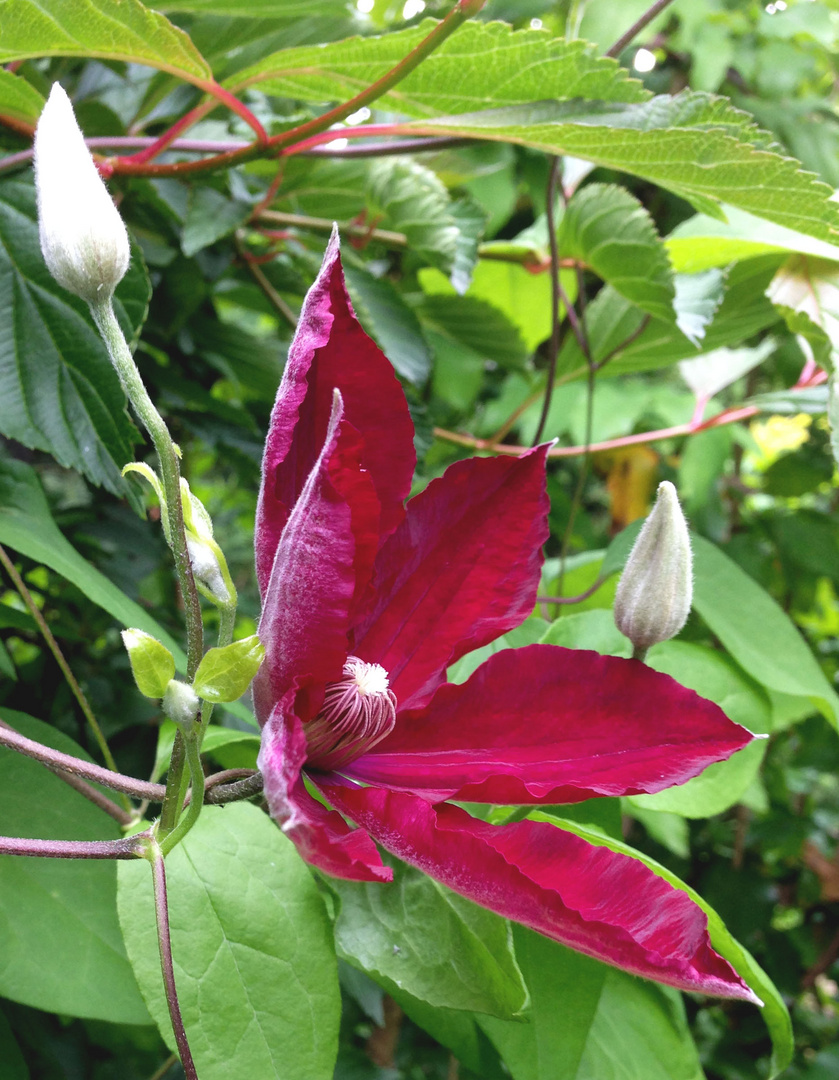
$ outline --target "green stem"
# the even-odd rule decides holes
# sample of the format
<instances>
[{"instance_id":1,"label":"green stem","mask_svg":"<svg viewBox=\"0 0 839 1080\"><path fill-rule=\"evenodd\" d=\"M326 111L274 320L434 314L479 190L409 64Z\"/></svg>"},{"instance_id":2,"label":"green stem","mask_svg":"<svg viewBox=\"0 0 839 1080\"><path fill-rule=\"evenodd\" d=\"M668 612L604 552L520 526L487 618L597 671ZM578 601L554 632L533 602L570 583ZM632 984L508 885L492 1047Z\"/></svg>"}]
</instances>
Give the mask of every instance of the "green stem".
<instances>
[{"instance_id":1,"label":"green stem","mask_svg":"<svg viewBox=\"0 0 839 1080\"><path fill-rule=\"evenodd\" d=\"M646 647L634 646L632 654L632 658L640 661L644 663L648 650Z\"/></svg>"},{"instance_id":2,"label":"green stem","mask_svg":"<svg viewBox=\"0 0 839 1080\"><path fill-rule=\"evenodd\" d=\"M164 856L182 841L198 819L203 805L205 780L200 754L199 734L194 724L192 732L184 736L185 746L192 788L192 795L186 812L173 830L160 838L160 847Z\"/></svg>"},{"instance_id":3,"label":"green stem","mask_svg":"<svg viewBox=\"0 0 839 1080\"><path fill-rule=\"evenodd\" d=\"M184 529L178 458L175 446L167 427L148 394L116 318L110 298L99 303L91 304L92 315L105 343L126 395L153 441L159 460L166 505L168 541L174 557L176 571L185 606L187 639L187 677L192 681L203 654L203 624L200 603L191 568ZM165 835L175 827L180 810L180 795L184 770L183 739L179 732L174 744L160 824L161 834Z\"/></svg>"}]
</instances>

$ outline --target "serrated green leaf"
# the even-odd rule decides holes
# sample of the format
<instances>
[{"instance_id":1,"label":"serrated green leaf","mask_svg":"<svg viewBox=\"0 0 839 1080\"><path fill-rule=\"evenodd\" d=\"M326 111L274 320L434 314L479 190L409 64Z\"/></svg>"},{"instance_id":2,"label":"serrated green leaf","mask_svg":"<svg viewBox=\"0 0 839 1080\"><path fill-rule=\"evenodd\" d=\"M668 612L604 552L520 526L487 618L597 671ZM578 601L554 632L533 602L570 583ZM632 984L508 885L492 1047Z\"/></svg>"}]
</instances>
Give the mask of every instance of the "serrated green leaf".
<instances>
[{"instance_id":1,"label":"serrated green leaf","mask_svg":"<svg viewBox=\"0 0 839 1080\"><path fill-rule=\"evenodd\" d=\"M376 278L365 268L345 265L345 278L356 313L366 332L375 340L392 364L398 375L414 385L423 385L427 379L431 368L431 352L422 332L420 322L412 308L408 306L399 290L386 278Z\"/></svg>"},{"instance_id":2,"label":"serrated green leaf","mask_svg":"<svg viewBox=\"0 0 839 1080\"><path fill-rule=\"evenodd\" d=\"M452 284L458 294L463 294L468 290L478 258L479 247L487 222L487 213L479 203L468 195L455 200L451 203L449 212L454 221L458 231L454 254L450 274Z\"/></svg>"},{"instance_id":3,"label":"serrated green leaf","mask_svg":"<svg viewBox=\"0 0 839 1080\"><path fill-rule=\"evenodd\" d=\"M132 491L121 475L121 467L135 456L131 447L136 433L126 411L125 395L84 302L63 290L49 274L40 251L34 186L16 179L0 182L0 323L5 328L0 340L0 432L30 448L50 452L60 464L80 471L93 482L122 497ZM128 273L116 290L116 313L131 342L136 339L145 318L151 288L143 265L134 257Z\"/></svg>"},{"instance_id":4,"label":"serrated green leaf","mask_svg":"<svg viewBox=\"0 0 839 1080\"><path fill-rule=\"evenodd\" d=\"M378 100L377 107L415 117L465 112L501 104L512 105L545 98L564 100L583 98L623 102L643 102L649 95L642 84L587 42L551 37L546 31L516 30L500 22L481 23L474 20L463 25L393 89ZM434 20L427 20L414 27L375 38L353 38L323 46L289 49L276 53L225 81L232 90L258 82L263 91L285 97L321 102L348 99L392 69L433 30Z\"/></svg>"},{"instance_id":5,"label":"serrated green leaf","mask_svg":"<svg viewBox=\"0 0 839 1080\"><path fill-rule=\"evenodd\" d=\"M777 258L770 256L737 265L728 273L724 298L698 347L694 346L678 328L652 318L642 330L643 313L606 285L586 308L586 324L594 359L601 360L608 355L612 356L598 377L607 377L661 367L724 346L734 346L778 320L778 314L765 295L765 290L777 266ZM568 335L561 350L557 367L558 373L584 375L587 370L586 362L573 335ZM682 275L677 275L677 296Z\"/></svg>"},{"instance_id":6,"label":"serrated green leaf","mask_svg":"<svg viewBox=\"0 0 839 1080\"><path fill-rule=\"evenodd\" d=\"M775 351L776 343L770 339L766 339L754 348L733 349L718 349L695 358L679 361L679 374L698 398L705 399L711 398L721 390L730 385L762 363Z\"/></svg>"},{"instance_id":7,"label":"serrated green leaf","mask_svg":"<svg viewBox=\"0 0 839 1080\"><path fill-rule=\"evenodd\" d=\"M663 96L638 104L611 105L597 102L541 103L410 123L400 130L419 134L454 135L519 143L553 154L568 154L645 178L690 201L728 203L779 224L834 244L839 236L839 207L830 201L832 190L815 176L802 170L795 160L776 152L769 136L755 128L749 115L732 107L727 99L686 90L673 97Z\"/></svg>"},{"instance_id":8,"label":"serrated green leaf","mask_svg":"<svg viewBox=\"0 0 839 1080\"><path fill-rule=\"evenodd\" d=\"M193 688L200 698L214 703L235 701L245 693L264 659L265 650L257 635L255 634L225 646L208 649L201 661L194 677Z\"/></svg>"},{"instance_id":9,"label":"serrated green leaf","mask_svg":"<svg viewBox=\"0 0 839 1080\"><path fill-rule=\"evenodd\" d=\"M0 924L3 928L0 950L0 994L41 1010L120 1023L148 1024L148 1015L124 951L116 913L116 867L112 861L66 860L0 856ZM0 748L0 819L5 835L51 839L98 840L119 838L121 830L113 819L36 761L10 750ZM61 751L89 760L84 750L56 728L23 713L3 709L1 717L21 734Z\"/></svg>"},{"instance_id":10,"label":"serrated green leaf","mask_svg":"<svg viewBox=\"0 0 839 1080\"><path fill-rule=\"evenodd\" d=\"M140 691L144 696L154 699L163 698L169 683L175 676L175 662L171 652L157 639L141 630L131 628L122 632L123 642L128 653L134 679Z\"/></svg>"},{"instance_id":11,"label":"serrated green leaf","mask_svg":"<svg viewBox=\"0 0 839 1080\"><path fill-rule=\"evenodd\" d=\"M190 834L166 859L175 979L184 1022L200 1080L230 1080L232 1061L238 1076L272 1080L332 1080L337 1044L340 1004L332 931L314 881L293 846L272 821L254 806L238 803L225 808L206 806ZM139 861L120 863L118 877L118 909L128 954L150 1011L168 1045L175 1047L160 972L149 865Z\"/></svg>"},{"instance_id":12,"label":"serrated green leaf","mask_svg":"<svg viewBox=\"0 0 839 1080\"><path fill-rule=\"evenodd\" d=\"M434 172L411 159L398 157L378 160L371 166L367 180L367 206L372 219L380 221L383 226L401 232L407 237L409 249L428 263L448 273L452 271L458 250L459 229L451 210L451 200L447 189Z\"/></svg>"},{"instance_id":13,"label":"serrated green leaf","mask_svg":"<svg viewBox=\"0 0 839 1080\"><path fill-rule=\"evenodd\" d=\"M147 8L137 0L52 0L46 5L30 0L0 0L0 63L41 56L74 56L121 60L148 65L184 78L200 85L212 78L212 72L184 32L171 24L164 16Z\"/></svg>"},{"instance_id":14,"label":"serrated green leaf","mask_svg":"<svg viewBox=\"0 0 839 1080\"><path fill-rule=\"evenodd\" d=\"M0 69L0 115L30 123L36 123L45 103L43 96L24 79L5 69Z\"/></svg>"},{"instance_id":15,"label":"serrated green leaf","mask_svg":"<svg viewBox=\"0 0 839 1080\"><path fill-rule=\"evenodd\" d=\"M420 872L386 856L386 862L394 867L394 881L388 884L329 881L341 904L335 927L338 954L373 977L387 989L392 985L431 1005L486 1013L506 1018L517 1015L526 1003L527 992L513 953L510 925L505 920L461 897Z\"/></svg>"},{"instance_id":16,"label":"serrated green leaf","mask_svg":"<svg viewBox=\"0 0 839 1080\"><path fill-rule=\"evenodd\" d=\"M675 321L673 272L665 248L648 213L637 199L616 185L594 183L578 190L569 201L562 218L559 231L559 249L564 257L574 258L583 262L618 293L647 313L665 321Z\"/></svg>"},{"instance_id":17,"label":"serrated green leaf","mask_svg":"<svg viewBox=\"0 0 839 1080\"><path fill-rule=\"evenodd\" d=\"M717 913L693 889L660 863L622 842L563 818L560 827L581 837L596 846L607 846L612 850L640 861L654 873L685 893L705 912L708 918L708 931L712 947L730 963L763 1003L761 1014L772 1040L771 1078L777 1076L790 1062L794 1047L790 1017L780 992L747 950L734 939ZM538 810L529 815L532 819L557 824L556 819ZM637 983L629 976L622 976L635 985L647 985ZM585 1080L595 1080L595 1076L589 1073Z\"/></svg>"},{"instance_id":18,"label":"serrated green leaf","mask_svg":"<svg viewBox=\"0 0 839 1080\"><path fill-rule=\"evenodd\" d=\"M677 327L695 347L699 347L723 300L725 275L722 271L713 268L696 274L677 274L674 279L675 294L673 303Z\"/></svg>"}]
</instances>

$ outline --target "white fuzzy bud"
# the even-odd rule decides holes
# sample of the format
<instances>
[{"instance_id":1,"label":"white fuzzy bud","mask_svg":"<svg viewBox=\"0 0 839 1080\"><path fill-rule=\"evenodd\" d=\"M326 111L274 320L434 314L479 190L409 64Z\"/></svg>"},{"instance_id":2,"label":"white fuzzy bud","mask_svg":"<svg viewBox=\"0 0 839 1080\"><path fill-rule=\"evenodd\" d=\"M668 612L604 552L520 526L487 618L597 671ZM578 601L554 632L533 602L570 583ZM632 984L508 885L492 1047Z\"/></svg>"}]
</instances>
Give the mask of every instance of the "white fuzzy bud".
<instances>
[{"instance_id":1,"label":"white fuzzy bud","mask_svg":"<svg viewBox=\"0 0 839 1080\"><path fill-rule=\"evenodd\" d=\"M194 722L199 712L200 702L192 687L173 678L169 683L163 697L162 704L163 712L168 718L177 723L189 726Z\"/></svg>"},{"instance_id":2,"label":"white fuzzy bud","mask_svg":"<svg viewBox=\"0 0 839 1080\"><path fill-rule=\"evenodd\" d=\"M674 637L685 625L692 603L692 555L687 525L674 486L666 481L659 485L656 503L637 537L618 585L614 608L614 616L618 629L631 640L636 650L645 650L654 644Z\"/></svg>"},{"instance_id":3,"label":"white fuzzy bud","mask_svg":"<svg viewBox=\"0 0 839 1080\"><path fill-rule=\"evenodd\" d=\"M230 599L230 594L216 554L208 544L188 533L186 537L189 556L193 574L197 583L203 586L214 602L221 604L227 604Z\"/></svg>"},{"instance_id":4,"label":"white fuzzy bud","mask_svg":"<svg viewBox=\"0 0 839 1080\"><path fill-rule=\"evenodd\" d=\"M34 155L41 249L50 273L66 289L92 304L109 299L128 268L130 257L129 242L125 226L98 172L76 121L70 100L60 85L55 83L37 125L34 143Z\"/></svg>"}]
</instances>

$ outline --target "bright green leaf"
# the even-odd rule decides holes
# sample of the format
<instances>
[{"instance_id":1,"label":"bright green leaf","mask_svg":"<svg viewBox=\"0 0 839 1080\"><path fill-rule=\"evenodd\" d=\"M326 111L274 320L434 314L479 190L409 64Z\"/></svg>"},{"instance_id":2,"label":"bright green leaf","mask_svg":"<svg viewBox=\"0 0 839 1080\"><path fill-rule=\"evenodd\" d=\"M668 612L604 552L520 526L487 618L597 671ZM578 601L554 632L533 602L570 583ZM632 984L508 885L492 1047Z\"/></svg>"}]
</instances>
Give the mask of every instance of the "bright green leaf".
<instances>
[{"instance_id":1,"label":"bright green leaf","mask_svg":"<svg viewBox=\"0 0 839 1080\"><path fill-rule=\"evenodd\" d=\"M44 1011L130 1024L148 1024L148 1015L125 954L116 913L116 866L112 861L66 860L1 856L0 861L0 924L3 928L0 950L0 994ZM51 839L97 840L114 839L121 835L117 822L36 761L10 750L0 749L0 819L5 835ZM22 734L61 751L90 760L83 749L52 726L19 712L3 709L1 718Z\"/></svg>"},{"instance_id":2,"label":"bright green leaf","mask_svg":"<svg viewBox=\"0 0 839 1080\"><path fill-rule=\"evenodd\" d=\"M509 925L504 919L464 899L420 872L388 858L388 863L394 866L394 881L388 884L329 881L341 904L335 927L338 954L373 977L386 988L394 986L429 1004L490 1014L506 1018L517 1015L525 1004L527 993L513 951Z\"/></svg>"},{"instance_id":3,"label":"bright green leaf","mask_svg":"<svg viewBox=\"0 0 839 1080\"><path fill-rule=\"evenodd\" d=\"M418 311L422 320L441 335L462 345L485 360L491 360L506 368L515 368L523 365L529 354L518 329L500 309L488 301L470 296L451 296L436 294L425 298Z\"/></svg>"},{"instance_id":4,"label":"bright green leaf","mask_svg":"<svg viewBox=\"0 0 839 1080\"><path fill-rule=\"evenodd\" d=\"M516 30L500 22L481 23L474 20L463 25L377 103L377 107L413 116L432 116L485 108L495 105L513 105L549 98L560 100L583 98L625 102L643 101L649 93L613 60L602 56L587 42L554 38L544 31ZM233 89L259 82L262 91L284 97L320 102L348 99L387 73L429 34L436 23L427 19L416 27L375 38L354 38L321 46L289 49L276 53L227 80L225 85Z\"/></svg>"},{"instance_id":5,"label":"bright green leaf","mask_svg":"<svg viewBox=\"0 0 839 1080\"><path fill-rule=\"evenodd\" d=\"M185 33L170 23L164 16L147 8L137 0L52 0L46 5L30 0L0 0L0 63L41 56L77 56L119 60L148 65L200 84L212 78L212 73Z\"/></svg>"},{"instance_id":6,"label":"bright green leaf","mask_svg":"<svg viewBox=\"0 0 839 1080\"><path fill-rule=\"evenodd\" d=\"M152 699L159 699L163 697L170 681L175 676L175 661L169 649L150 634L132 628L122 632L123 643L128 653L134 679L141 693Z\"/></svg>"},{"instance_id":7,"label":"bright green leaf","mask_svg":"<svg viewBox=\"0 0 839 1080\"><path fill-rule=\"evenodd\" d=\"M225 808L205 806L196 826L166 860L175 978L186 1031L201 1080L229 1080L233 1061L238 1076L272 1080L332 1080L336 1052L340 1004L332 933L321 898L309 872L292 845L272 821L254 806L238 803ZM170 1047L174 1044L160 972L149 865L139 861L119 863L118 885L119 915L128 954L150 1011Z\"/></svg>"},{"instance_id":8,"label":"bright green leaf","mask_svg":"<svg viewBox=\"0 0 839 1080\"><path fill-rule=\"evenodd\" d=\"M212 648L207 651L201 661L195 675L193 687L199 697L214 703L235 701L245 693L264 659L265 648L255 634L223 647Z\"/></svg>"}]
</instances>

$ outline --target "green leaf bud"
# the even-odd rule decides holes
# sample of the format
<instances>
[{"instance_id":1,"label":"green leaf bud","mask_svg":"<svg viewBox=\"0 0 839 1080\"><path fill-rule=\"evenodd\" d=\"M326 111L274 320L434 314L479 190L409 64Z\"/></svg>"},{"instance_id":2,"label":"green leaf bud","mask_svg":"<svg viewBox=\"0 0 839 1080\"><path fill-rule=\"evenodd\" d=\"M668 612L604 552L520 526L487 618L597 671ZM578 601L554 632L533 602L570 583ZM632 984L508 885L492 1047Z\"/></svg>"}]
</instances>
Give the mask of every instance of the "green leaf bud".
<instances>
[{"instance_id":1,"label":"green leaf bud","mask_svg":"<svg viewBox=\"0 0 839 1080\"><path fill-rule=\"evenodd\" d=\"M687 525L674 486L666 481L659 485L656 502L637 538L628 559L617 589L613 615L618 629L631 640L636 650L645 650L654 644L674 637L685 625L692 603L692 556Z\"/></svg>"},{"instance_id":2,"label":"green leaf bud","mask_svg":"<svg viewBox=\"0 0 839 1080\"><path fill-rule=\"evenodd\" d=\"M168 718L179 725L191 726L197 717L200 706L199 699L191 686L172 678L168 684L162 702L163 711Z\"/></svg>"},{"instance_id":3,"label":"green leaf bud","mask_svg":"<svg viewBox=\"0 0 839 1080\"><path fill-rule=\"evenodd\" d=\"M34 155L41 250L51 274L67 290L92 304L107 301L126 272L130 259L130 246L125 226L98 172L76 121L70 100L60 85L55 83L37 125L34 142Z\"/></svg>"},{"instance_id":4,"label":"green leaf bud","mask_svg":"<svg viewBox=\"0 0 839 1080\"><path fill-rule=\"evenodd\" d=\"M256 634L223 647L209 649L202 659L194 679L194 689L200 697L210 702L229 702L237 700L247 689L260 666L266 651Z\"/></svg>"},{"instance_id":5,"label":"green leaf bud","mask_svg":"<svg viewBox=\"0 0 839 1080\"><path fill-rule=\"evenodd\" d=\"M135 682L143 695L153 699L159 699L163 697L170 681L175 673L175 662L170 650L152 636L141 630L132 628L122 631L122 639L128 654Z\"/></svg>"}]
</instances>

